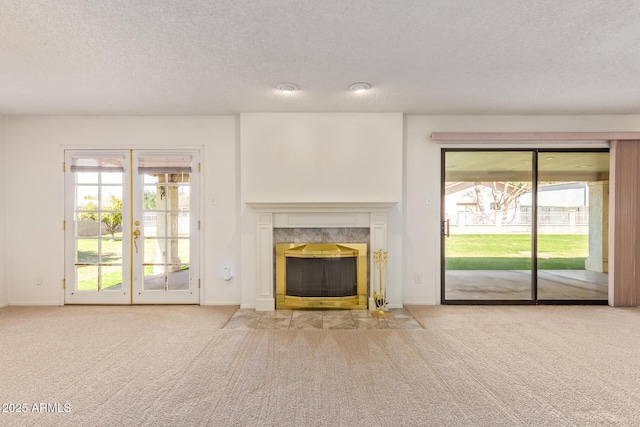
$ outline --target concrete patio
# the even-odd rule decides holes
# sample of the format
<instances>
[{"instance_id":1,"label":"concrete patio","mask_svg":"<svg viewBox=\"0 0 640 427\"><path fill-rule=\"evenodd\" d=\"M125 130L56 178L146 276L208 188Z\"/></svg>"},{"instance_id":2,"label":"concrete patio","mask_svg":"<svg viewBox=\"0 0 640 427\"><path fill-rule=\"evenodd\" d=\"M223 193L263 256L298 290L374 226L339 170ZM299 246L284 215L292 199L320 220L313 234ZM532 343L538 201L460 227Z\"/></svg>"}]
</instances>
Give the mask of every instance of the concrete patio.
<instances>
[{"instance_id":1,"label":"concrete patio","mask_svg":"<svg viewBox=\"0 0 640 427\"><path fill-rule=\"evenodd\" d=\"M446 290L445 294L446 300L531 300L531 271L527 270L447 270L445 277ZM559 300L608 300L608 274L582 270L540 270L538 274L538 299Z\"/></svg>"}]
</instances>

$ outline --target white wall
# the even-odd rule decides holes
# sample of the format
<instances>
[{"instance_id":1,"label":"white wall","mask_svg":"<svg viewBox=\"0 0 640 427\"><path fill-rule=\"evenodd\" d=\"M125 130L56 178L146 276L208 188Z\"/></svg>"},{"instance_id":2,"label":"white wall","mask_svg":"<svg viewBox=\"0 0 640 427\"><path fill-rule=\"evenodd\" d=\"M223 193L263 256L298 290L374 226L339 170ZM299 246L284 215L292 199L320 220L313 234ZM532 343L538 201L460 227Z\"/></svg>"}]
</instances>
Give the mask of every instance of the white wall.
<instances>
[{"instance_id":1,"label":"white wall","mask_svg":"<svg viewBox=\"0 0 640 427\"><path fill-rule=\"evenodd\" d=\"M244 202L276 202L285 201L316 202L399 201L402 193L402 114L329 114L298 113L294 114L241 114L242 197Z\"/></svg>"},{"instance_id":2,"label":"white wall","mask_svg":"<svg viewBox=\"0 0 640 427\"><path fill-rule=\"evenodd\" d=\"M8 289L6 275L6 219L7 203L5 195L6 172L5 145L5 117L0 116L0 307L6 306L8 303Z\"/></svg>"},{"instance_id":3,"label":"white wall","mask_svg":"<svg viewBox=\"0 0 640 427\"><path fill-rule=\"evenodd\" d=\"M432 132L617 131L640 131L640 116L405 116L393 114L243 114L239 116L149 117L65 117L11 116L0 122L0 285L0 304L62 304L63 252L63 174L61 170L64 148L99 147L137 148L166 147L203 147L203 276L205 304L255 304L255 215L242 201L400 201L399 205L389 213L389 285L399 284L388 298L408 304L437 304L440 300L440 144L429 139ZM236 275L229 283L220 279L220 268L229 265ZM33 284L35 274L43 276L43 285ZM505 149L515 144L499 144ZM421 283L416 283L416 275L421 277Z\"/></svg>"},{"instance_id":4,"label":"white wall","mask_svg":"<svg viewBox=\"0 0 640 427\"><path fill-rule=\"evenodd\" d=\"M399 113L361 114L355 113L312 113L266 114L241 114L241 168L242 216L242 269L244 276L242 298L243 307L255 306L257 292L256 269L256 221L254 212L243 204L246 202L399 202L388 214L389 288L389 300L391 304L402 304L402 175L403 116Z\"/></svg>"},{"instance_id":5,"label":"white wall","mask_svg":"<svg viewBox=\"0 0 640 427\"><path fill-rule=\"evenodd\" d=\"M202 246L204 250L202 266L202 281L204 285L204 303L238 303L240 298L239 275L228 283L219 278L222 265L229 265L237 272L239 264L238 179L239 175L237 159L237 116L151 117L57 117L15 116L7 118L6 128L7 200L7 241L11 243L7 252L7 282L9 286L9 303L15 305L58 305L64 302L62 284L64 263L63 254L64 237L62 232L64 188L62 168L64 148L203 148L203 189ZM34 275L42 275L43 285L34 285Z\"/></svg>"},{"instance_id":6,"label":"white wall","mask_svg":"<svg viewBox=\"0 0 640 427\"><path fill-rule=\"evenodd\" d=\"M640 131L640 115L620 115L618 116L407 116L405 126L406 149L405 154L405 198L404 271L404 302L418 304L438 304L440 300L440 191L441 148L452 144L440 144L430 139L431 132L602 132L625 131ZM587 143L561 144L551 144L544 145L560 147L570 146L574 147L587 146ZM525 146L517 143L500 143L499 147L504 148ZM491 146L488 144L469 144L476 148ZM421 277L421 283L417 283L416 276ZM431 205L426 204L429 197L432 201ZM527 148L537 145L527 144Z\"/></svg>"}]
</instances>

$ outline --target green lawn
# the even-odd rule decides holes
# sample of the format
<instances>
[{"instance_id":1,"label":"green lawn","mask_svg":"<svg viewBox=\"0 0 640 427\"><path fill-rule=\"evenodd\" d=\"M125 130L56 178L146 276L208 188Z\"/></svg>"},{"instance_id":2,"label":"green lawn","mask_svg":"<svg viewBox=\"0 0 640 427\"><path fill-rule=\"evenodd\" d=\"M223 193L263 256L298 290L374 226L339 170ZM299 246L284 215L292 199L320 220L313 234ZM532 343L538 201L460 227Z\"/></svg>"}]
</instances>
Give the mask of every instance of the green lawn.
<instances>
[{"instance_id":1,"label":"green lawn","mask_svg":"<svg viewBox=\"0 0 640 427\"><path fill-rule=\"evenodd\" d=\"M98 281L99 269L97 265L81 266L77 268L77 286L78 290L98 290ZM102 263L122 264L121 235L117 235L113 241L108 238L102 238ZM98 239L80 239L77 241L78 263L98 263ZM102 286L104 290L122 284L122 266L102 266Z\"/></svg>"},{"instance_id":2,"label":"green lawn","mask_svg":"<svg viewBox=\"0 0 640 427\"><path fill-rule=\"evenodd\" d=\"M113 240L107 237L102 239L102 264L121 264L119 265L102 265L102 289L106 289L119 286L122 282L122 249L121 234L117 234ZM77 290L97 290L98 286L98 281L99 269L97 265L92 265L88 266L79 266L77 270ZM78 263L98 264L98 239L94 238L90 239L78 239L77 244L77 255ZM185 263L189 262L189 254L188 250L189 242L187 239L180 239L178 242L179 247L177 252L181 254L181 261ZM153 255L156 250L155 241L150 239L145 239L145 254L147 259L152 258L149 254ZM144 276L153 275L153 266L144 266ZM187 266L181 266L181 269L187 269Z\"/></svg>"},{"instance_id":3,"label":"green lawn","mask_svg":"<svg viewBox=\"0 0 640 427\"><path fill-rule=\"evenodd\" d=\"M531 268L531 236L519 234L453 235L445 239L445 268L452 270L526 270ZM583 270L585 260L588 255L588 235L538 235L538 269L571 270Z\"/></svg>"}]
</instances>

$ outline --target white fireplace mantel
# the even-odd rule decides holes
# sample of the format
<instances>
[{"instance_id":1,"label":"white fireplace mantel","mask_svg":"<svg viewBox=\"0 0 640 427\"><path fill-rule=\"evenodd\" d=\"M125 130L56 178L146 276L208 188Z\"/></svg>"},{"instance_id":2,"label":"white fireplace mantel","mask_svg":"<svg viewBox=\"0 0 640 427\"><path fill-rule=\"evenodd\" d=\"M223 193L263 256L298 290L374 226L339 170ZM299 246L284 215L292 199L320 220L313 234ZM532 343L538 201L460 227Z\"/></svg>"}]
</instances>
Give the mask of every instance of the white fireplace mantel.
<instances>
[{"instance_id":1,"label":"white fireplace mantel","mask_svg":"<svg viewBox=\"0 0 640 427\"><path fill-rule=\"evenodd\" d=\"M257 282L258 286L255 307L256 311L275 311L274 267L273 250L273 228L289 228L302 227L306 228L323 227L370 227L370 253L381 249L387 251L387 212L397 205L397 202L375 201L377 202L246 202L246 204L256 212L256 232ZM370 310L375 310L375 305L372 298L374 281L370 279L369 300L368 306ZM374 271L373 259L369 259L370 266L369 271Z\"/></svg>"},{"instance_id":2,"label":"white fireplace mantel","mask_svg":"<svg viewBox=\"0 0 640 427\"><path fill-rule=\"evenodd\" d=\"M379 201L377 202L246 202L247 205L258 212L317 212L387 212L399 203L395 201L391 202Z\"/></svg>"}]
</instances>

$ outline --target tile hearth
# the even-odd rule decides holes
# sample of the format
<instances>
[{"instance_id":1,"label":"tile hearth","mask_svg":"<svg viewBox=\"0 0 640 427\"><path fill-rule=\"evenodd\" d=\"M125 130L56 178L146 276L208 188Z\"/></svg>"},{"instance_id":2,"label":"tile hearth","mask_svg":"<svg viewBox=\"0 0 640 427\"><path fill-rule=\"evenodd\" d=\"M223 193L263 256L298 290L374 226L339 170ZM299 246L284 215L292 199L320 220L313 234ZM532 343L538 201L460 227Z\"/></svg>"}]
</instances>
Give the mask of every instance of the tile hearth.
<instances>
[{"instance_id":1,"label":"tile hearth","mask_svg":"<svg viewBox=\"0 0 640 427\"><path fill-rule=\"evenodd\" d=\"M249 330L256 329L279 330L296 329L337 330L370 329L423 329L407 309L390 309L391 316L387 319L373 318L368 310L279 310L267 312L262 312L249 309L238 309L222 329L240 329Z\"/></svg>"}]
</instances>

